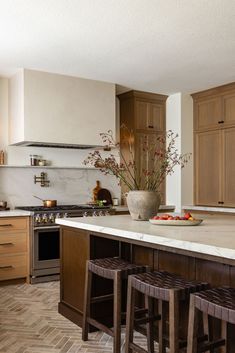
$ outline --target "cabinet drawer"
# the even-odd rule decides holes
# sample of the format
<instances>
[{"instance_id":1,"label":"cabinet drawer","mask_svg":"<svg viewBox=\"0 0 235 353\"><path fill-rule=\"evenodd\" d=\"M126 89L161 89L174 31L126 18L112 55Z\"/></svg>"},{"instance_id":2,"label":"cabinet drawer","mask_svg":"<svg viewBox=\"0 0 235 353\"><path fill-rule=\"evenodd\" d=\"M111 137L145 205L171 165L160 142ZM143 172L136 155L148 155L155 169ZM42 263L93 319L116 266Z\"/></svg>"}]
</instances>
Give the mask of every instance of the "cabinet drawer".
<instances>
[{"instance_id":1,"label":"cabinet drawer","mask_svg":"<svg viewBox=\"0 0 235 353\"><path fill-rule=\"evenodd\" d=\"M5 254L10 254L27 252L27 234L16 234L12 233L14 234L0 234L0 255Z\"/></svg>"},{"instance_id":2,"label":"cabinet drawer","mask_svg":"<svg viewBox=\"0 0 235 353\"><path fill-rule=\"evenodd\" d=\"M0 218L0 232L5 232L19 230L26 230L28 225L28 218L25 217L21 218L7 217L9 218Z\"/></svg>"},{"instance_id":3,"label":"cabinet drawer","mask_svg":"<svg viewBox=\"0 0 235 353\"><path fill-rule=\"evenodd\" d=\"M18 255L14 256L4 256L0 257L0 280L4 280L18 278L26 277L27 275L27 256L25 255Z\"/></svg>"}]
</instances>

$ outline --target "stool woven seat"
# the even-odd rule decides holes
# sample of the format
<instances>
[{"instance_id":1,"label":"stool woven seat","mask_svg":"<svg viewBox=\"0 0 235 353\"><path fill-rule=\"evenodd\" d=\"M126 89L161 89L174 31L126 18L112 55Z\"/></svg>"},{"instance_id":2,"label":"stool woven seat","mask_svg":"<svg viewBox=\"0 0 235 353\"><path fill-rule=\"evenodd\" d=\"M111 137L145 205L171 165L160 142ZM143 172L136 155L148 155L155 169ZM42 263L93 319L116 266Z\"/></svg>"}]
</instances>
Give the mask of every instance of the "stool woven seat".
<instances>
[{"instance_id":1,"label":"stool woven seat","mask_svg":"<svg viewBox=\"0 0 235 353\"><path fill-rule=\"evenodd\" d=\"M227 333L228 323L235 325L235 288L221 287L219 288L209 289L199 293L192 294L190 300L190 307L189 320L190 324L188 330L188 344L187 353L200 353L208 351L213 352L220 347L220 352L227 353L228 351L228 344ZM213 326L209 327L208 326L204 327L204 332L207 336L206 342L199 343L197 338L199 329L199 313L202 313L204 318L211 319L215 318L220 320L221 326L220 338L213 335Z\"/></svg>"},{"instance_id":2,"label":"stool woven seat","mask_svg":"<svg viewBox=\"0 0 235 353\"><path fill-rule=\"evenodd\" d=\"M152 297L162 300L169 301L170 291L172 289L177 290L178 294L179 300L185 300L191 293L202 290L208 288L208 284L196 281L187 280L174 274L163 271L158 271L156 272L149 272L136 275L132 276L131 280L132 282L132 286L139 291Z\"/></svg>"},{"instance_id":3,"label":"stool woven seat","mask_svg":"<svg viewBox=\"0 0 235 353\"><path fill-rule=\"evenodd\" d=\"M128 277L131 274L137 274L146 271L146 266L141 266L130 263L122 259L118 258L103 258L105 259L100 259L90 260L88 263L88 270L104 278L110 279L114 279L115 273L117 271L121 271L121 276L123 279Z\"/></svg>"},{"instance_id":4,"label":"stool woven seat","mask_svg":"<svg viewBox=\"0 0 235 353\"><path fill-rule=\"evenodd\" d=\"M219 319L223 320L232 324L235 324L235 288L220 287L222 288L217 288L198 293L195 294L195 304L196 308L203 312L207 313L207 314Z\"/></svg>"}]
</instances>

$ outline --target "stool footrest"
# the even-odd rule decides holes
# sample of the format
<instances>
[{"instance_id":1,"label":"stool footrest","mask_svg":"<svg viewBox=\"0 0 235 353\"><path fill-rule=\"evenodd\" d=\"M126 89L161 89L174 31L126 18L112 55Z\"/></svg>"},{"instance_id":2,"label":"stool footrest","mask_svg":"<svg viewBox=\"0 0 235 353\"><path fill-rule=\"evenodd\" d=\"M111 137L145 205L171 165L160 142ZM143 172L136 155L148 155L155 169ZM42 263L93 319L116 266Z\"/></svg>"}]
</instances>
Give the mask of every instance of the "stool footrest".
<instances>
[{"instance_id":1,"label":"stool footrest","mask_svg":"<svg viewBox=\"0 0 235 353\"><path fill-rule=\"evenodd\" d=\"M154 316L145 317L141 318L138 318L134 320L134 323L138 325L145 324L151 322L158 321L156 320L161 320L161 315L156 315Z\"/></svg>"},{"instance_id":2,"label":"stool footrest","mask_svg":"<svg viewBox=\"0 0 235 353\"><path fill-rule=\"evenodd\" d=\"M114 333L112 329L108 328L108 327L101 323L96 320L89 317L88 316L87 321L88 323L93 326L104 332L109 335L113 337L114 337Z\"/></svg>"},{"instance_id":3,"label":"stool footrest","mask_svg":"<svg viewBox=\"0 0 235 353\"><path fill-rule=\"evenodd\" d=\"M106 295L94 297L91 298L91 303L94 303L107 301L112 300L114 296L112 295L114 294L108 294Z\"/></svg>"},{"instance_id":4,"label":"stool footrest","mask_svg":"<svg viewBox=\"0 0 235 353\"><path fill-rule=\"evenodd\" d=\"M147 353L149 352L139 346L132 342L129 344L129 345L131 349L135 352L140 353Z\"/></svg>"},{"instance_id":5,"label":"stool footrest","mask_svg":"<svg viewBox=\"0 0 235 353\"><path fill-rule=\"evenodd\" d=\"M212 349L218 348L224 345L225 345L225 339L218 339L220 340L216 340L212 342L204 343L200 348L200 352L206 352Z\"/></svg>"}]
</instances>

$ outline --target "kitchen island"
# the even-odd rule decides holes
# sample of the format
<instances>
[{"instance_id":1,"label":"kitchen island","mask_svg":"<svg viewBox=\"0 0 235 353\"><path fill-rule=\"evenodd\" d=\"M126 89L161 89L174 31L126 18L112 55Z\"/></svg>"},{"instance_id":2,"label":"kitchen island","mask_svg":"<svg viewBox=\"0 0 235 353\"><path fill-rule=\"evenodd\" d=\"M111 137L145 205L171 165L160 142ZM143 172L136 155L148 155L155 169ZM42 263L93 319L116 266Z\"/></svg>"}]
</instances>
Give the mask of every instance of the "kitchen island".
<instances>
[{"instance_id":1,"label":"kitchen island","mask_svg":"<svg viewBox=\"0 0 235 353\"><path fill-rule=\"evenodd\" d=\"M227 285L235 288L235 221L229 216L203 216L205 221L199 226L192 227L168 226L159 226L153 225L148 222L134 221L127 215L115 216L59 219L55 222L61 225L61 294L59 306L60 313L80 326L82 317L83 305L83 297L86 259L90 259L115 256L119 256L138 264L148 265L155 270L164 270L181 275L185 278L208 282L213 286ZM93 287L93 295L108 294L112 287L105 281L95 277L95 283ZM100 303L92 308L93 315L107 321L112 309L105 304Z\"/></svg>"}]
</instances>

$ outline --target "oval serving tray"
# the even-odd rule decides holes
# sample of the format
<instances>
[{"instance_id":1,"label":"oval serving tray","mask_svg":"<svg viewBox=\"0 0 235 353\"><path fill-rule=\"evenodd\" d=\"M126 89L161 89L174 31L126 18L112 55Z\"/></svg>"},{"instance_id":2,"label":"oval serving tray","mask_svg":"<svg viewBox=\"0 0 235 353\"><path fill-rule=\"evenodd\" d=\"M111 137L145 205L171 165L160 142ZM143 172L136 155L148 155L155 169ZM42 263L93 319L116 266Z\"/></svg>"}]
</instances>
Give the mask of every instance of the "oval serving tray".
<instances>
[{"instance_id":1,"label":"oval serving tray","mask_svg":"<svg viewBox=\"0 0 235 353\"><path fill-rule=\"evenodd\" d=\"M152 224L157 225L174 226L195 226L201 224L203 220L199 219L191 220L159 220L149 219L149 222Z\"/></svg>"}]
</instances>

